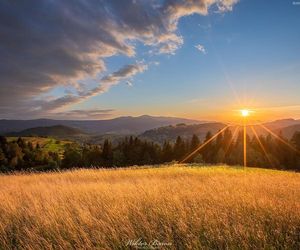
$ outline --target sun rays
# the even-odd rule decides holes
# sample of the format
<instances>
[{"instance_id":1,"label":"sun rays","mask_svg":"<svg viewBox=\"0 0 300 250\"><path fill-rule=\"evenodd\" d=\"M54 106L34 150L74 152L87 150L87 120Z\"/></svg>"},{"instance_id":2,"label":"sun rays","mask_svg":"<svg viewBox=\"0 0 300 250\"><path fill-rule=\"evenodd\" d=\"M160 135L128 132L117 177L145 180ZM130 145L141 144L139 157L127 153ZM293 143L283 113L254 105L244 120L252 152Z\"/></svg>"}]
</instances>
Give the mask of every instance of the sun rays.
<instances>
[{"instance_id":1,"label":"sun rays","mask_svg":"<svg viewBox=\"0 0 300 250\"><path fill-rule=\"evenodd\" d=\"M211 142L220 134L224 132L230 125L227 125L227 126L223 128L223 129L218 132L207 141L202 144L200 144L198 148L197 148L183 159L183 160L180 161L180 163L184 163L188 160L203 148Z\"/></svg>"},{"instance_id":2,"label":"sun rays","mask_svg":"<svg viewBox=\"0 0 300 250\"><path fill-rule=\"evenodd\" d=\"M282 143L292 150L300 155L300 151L297 149L292 145L283 139L275 133L268 128L262 124L260 124L258 125L274 137L280 142Z\"/></svg>"},{"instance_id":3,"label":"sun rays","mask_svg":"<svg viewBox=\"0 0 300 250\"><path fill-rule=\"evenodd\" d=\"M242 118L242 122L237 125L233 125L229 124L215 134L208 140L202 144L199 145L194 151L190 153L181 160L180 163L184 163L205 147L212 142L221 134L226 130L232 127L236 127L234 128L232 136L230 140L226 146L224 152L224 159L226 156L230 148L235 141L238 131L242 129L243 131L243 166L247 168L247 127L250 127L254 137L257 141L265 157L269 163L272 168L274 165L265 147L261 141L257 132L254 126L247 121L249 117L253 111L249 109L241 109L239 111ZM277 139L278 141L286 146L291 150L295 152L300 155L300 151L291 144L283 139L270 129L265 126L265 125L261 123L257 123L256 125L262 128L266 132Z\"/></svg>"},{"instance_id":4,"label":"sun rays","mask_svg":"<svg viewBox=\"0 0 300 250\"><path fill-rule=\"evenodd\" d=\"M251 125L251 129L254 135L254 136L256 139L266 158L270 164L271 167L273 167L273 165L272 161L269 156L265 148L258 135L254 127L252 126Z\"/></svg>"}]
</instances>

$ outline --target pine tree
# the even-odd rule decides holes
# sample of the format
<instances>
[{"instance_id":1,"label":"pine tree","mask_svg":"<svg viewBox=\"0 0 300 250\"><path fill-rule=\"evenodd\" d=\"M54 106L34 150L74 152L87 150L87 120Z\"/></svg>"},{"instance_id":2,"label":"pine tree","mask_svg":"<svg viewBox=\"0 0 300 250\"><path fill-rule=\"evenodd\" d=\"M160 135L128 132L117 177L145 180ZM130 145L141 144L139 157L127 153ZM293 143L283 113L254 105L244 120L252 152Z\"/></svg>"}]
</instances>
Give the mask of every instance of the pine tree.
<instances>
[{"instance_id":1,"label":"pine tree","mask_svg":"<svg viewBox=\"0 0 300 250\"><path fill-rule=\"evenodd\" d=\"M213 145L212 143L214 142L211 142L207 144L199 153L201 153L203 157L204 162L208 163L212 163L212 155L214 154L213 149ZM212 137L212 133L209 131L208 131L205 138L204 143L208 142Z\"/></svg>"},{"instance_id":2,"label":"pine tree","mask_svg":"<svg viewBox=\"0 0 300 250\"><path fill-rule=\"evenodd\" d=\"M111 142L110 142L106 139L104 142L102 152L102 157L104 165L104 166L108 166L108 167L112 166L113 162L113 152Z\"/></svg>"},{"instance_id":3,"label":"pine tree","mask_svg":"<svg viewBox=\"0 0 300 250\"><path fill-rule=\"evenodd\" d=\"M199 147L200 141L197 135L193 134L190 144L189 150L192 152L193 151L198 147Z\"/></svg>"},{"instance_id":4,"label":"pine tree","mask_svg":"<svg viewBox=\"0 0 300 250\"><path fill-rule=\"evenodd\" d=\"M5 165L7 164L7 160L5 155L1 147L0 148L0 171L4 171L2 169L2 167L7 167Z\"/></svg>"},{"instance_id":5,"label":"pine tree","mask_svg":"<svg viewBox=\"0 0 300 250\"><path fill-rule=\"evenodd\" d=\"M194 152L198 147L199 149L200 143L200 141L198 137L196 136L198 135L193 134L191 141L188 144L188 148L187 146L188 151L187 154ZM188 163L194 162L194 158L198 155L196 153L193 155L188 159L187 160Z\"/></svg>"},{"instance_id":6,"label":"pine tree","mask_svg":"<svg viewBox=\"0 0 300 250\"><path fill-rule=\"evenodd\" d=\"M219 133L216 139L216 144L215 142L217 152L223 145L223 133Z\"/></svg>"},{"instance_id":7,"label":"pine tree","mask_svg":"<svg viewBox=\"0 0 300 250\"><path fill-rule=\"evenodd\" d=\"M233 136L231 131L228 127L224 132L223 139L223 145L222 145L225 150L228 150L230 145L232 142L233 138L232 138Z\"/></svg>"},{"instance_id":8,"label":"pine tree","mask_svg":"<svg viewBox=\"0 0 300 250\"><path fill-rule=\"evenodd\" d=\"M162 152L162 160L163 164L165 162L169 162L173 160L173 150L171 144L167 141L165 141L163 145Z\"/></svg>"},{"instance_id":9,"label":"pine tree","mask_svg":"<svg viewBox=\"0 0 300 250\"><path fill-rule=\"evenodd\" d=\"M184 142L180 136L178 136L174 145L174 158L177 160L181 160L184 156L186 153L185 147L185 143Z\"/></svg>"},{"instance_id":10,"label":"pine tree","mask_svg":"<svg viewBox=\"0 0 300 250\"><path fill-rule=\"evenodd\" d=\"M224 163L225 153L223 149L223 148L220 147L216 153L214 158L214 162L217 163Z\"/></svg>"},{"instance_id":11,"label":"pine tree","mask_svg":"<svg viewBox=\"0 0 300 250\"><path fill-rule=\"evenodd\" d=\"M0 146L2 146L8 144L6 137L2 136L0 136Z\"/></svg>"},{"instance_id":12,"label":"pine tree","mask_svg":"<svg viewBox=\"0 0 300 250\"><path fill-rule=\"evenodd\" d=\"M291 141L293 145L294 144L299 150L300 148L300 132L298 131L296 131L292 137Z\"/></svg>"}]
</instances>

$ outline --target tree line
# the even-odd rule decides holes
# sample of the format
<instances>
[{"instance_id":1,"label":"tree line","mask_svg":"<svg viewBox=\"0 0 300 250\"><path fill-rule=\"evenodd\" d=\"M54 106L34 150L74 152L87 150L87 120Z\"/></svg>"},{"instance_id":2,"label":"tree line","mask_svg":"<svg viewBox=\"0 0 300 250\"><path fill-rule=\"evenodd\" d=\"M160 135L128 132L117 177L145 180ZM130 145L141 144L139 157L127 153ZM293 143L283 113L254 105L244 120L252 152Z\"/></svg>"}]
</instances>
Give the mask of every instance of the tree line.
<instances>
[{"instance_id":1,"label":"tree line","mask_svg":"<svg viewBox=\"0 0 300 250\"><path fill-rule=\"evenodd\" d=\"M38 144L35 146L21 138L17 139L16 141L8 142L5 137L0 137L0 166L1 171L29 170L54 170L61 169L101 167L123 167L137 165L151 165L172 162L179 162L201 145L212 138L212 134L209 131L202 143L195 134L190 140L185 140L178 136L175 142L166 141L161 145L131 136L120 141L117 145L113 145L109 140L105 140L102 144L96 145L72 143L66 145L62 160L57 153L45 152ZM291 140L284 139L280 134L279 137L291 146L288 146L278 139L269 135L263 136L259 136L259 141L255 136L251 137L247 134L247 156L248 160L247 165L250 167L256 167L291 170L300 170L300 132L296 132L293 136ZM237 136L233 136L232 131L228 129L221 133L212 141L185 161L187 163L218 164L239 165L243 165L243 132L239 131Z\"/></svg>"},{"instance_id":2,"label":"tree line","mask_svg":"<svg viewBox=\"0 0 300 250\"><path fill-rule=\"evenodd\" d=\"M6 137L0 136L0 171L3 172L13 171L26 170L33 169L38 171L51 170L58 169L61 164L61 160L59 156L56 152L47 152L37 143L35 146L31 141L27 142L23 138L19 138L14 141L7 141Z\"/></svg>"}]
</instances>

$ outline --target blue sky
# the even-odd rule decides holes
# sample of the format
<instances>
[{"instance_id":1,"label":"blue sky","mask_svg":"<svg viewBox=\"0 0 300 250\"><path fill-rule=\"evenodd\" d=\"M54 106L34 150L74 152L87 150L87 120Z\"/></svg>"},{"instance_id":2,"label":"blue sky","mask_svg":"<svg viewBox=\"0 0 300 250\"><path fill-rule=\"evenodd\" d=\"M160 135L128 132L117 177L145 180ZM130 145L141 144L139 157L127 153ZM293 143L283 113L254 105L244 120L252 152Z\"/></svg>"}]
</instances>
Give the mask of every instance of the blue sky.
<instances>
[{"instance_id":1,"label":"blue sky","mask_svg":"<svg viewBox=\"0 0 300 250\"><path fill-rule=\"evenodd\" d=\"M183 116L200 119L212 119L228 107L239 105L239 101L246 106L264 107L287 106L299 105L299 109L294 115L299 117L300 103L299 95L300 91L300 6L295 6L289 1L251 1L243 0L238 3L232 11L224 14L212 13L207 16L194 15L185 17L180 20L178 31L184 38L184 45L173 55L147 56L148 48L141 46L138 55L139 60L143 59L149 61L153 60L159 62L158 66L150 66L149 70L133 78L133 88L122 84L111 88L108 92L93 98L77 107L90 107L88 106L112 108L122 115L127 114L138 115L146 113L157 115ZM121 65L135 60L120 56L107 61L111 68L117 68ZM201 53L194 47L198 44L205 46L206 54ZM214 113L207 113L207 109L212 111ZM232 87L236 91L235 95Z\"/></svg>"},{"instance_id":2,"label":"blue sky","mask_svg":"<svg viewBox=\"0 0 300 250\"><path fill-rule=\"evenodd\" d=\"M300 6L289 0L262 1L254 0L242 0L236 3L234 0L227 11L219 11L215 5L209 6L207 15L196 13L181 14L176 28L172 32L183 39L182 43L178 45L175 50L170 53L157 53L154 46L135 38L128 42L134 46L135 55L116 53L103 58L106 70L96 73L97 77L88 76L76 80L91 89L97 87L98 81L128 65L141 64L147 68L138 69L135 73L120 77L104 91L83 98L79 101L71 102L59 108L59 113L47 110L42 114L65 114L70 110L104 110L103 118L107 118L124 115L139 115L143 114L177 116L197 119L226 120L234 110L245 107L254 109L265 115L264 119L291 117L300 118L300 10ZM34 96L39 101L44 98L52 100L63 97L67 93L65 89L75 91L76 87L63 84L58 84ZM206 52L198 50L196 45L201 45ZM130 80L132 87L125 83Z\"/></svg>"}]
</instances>

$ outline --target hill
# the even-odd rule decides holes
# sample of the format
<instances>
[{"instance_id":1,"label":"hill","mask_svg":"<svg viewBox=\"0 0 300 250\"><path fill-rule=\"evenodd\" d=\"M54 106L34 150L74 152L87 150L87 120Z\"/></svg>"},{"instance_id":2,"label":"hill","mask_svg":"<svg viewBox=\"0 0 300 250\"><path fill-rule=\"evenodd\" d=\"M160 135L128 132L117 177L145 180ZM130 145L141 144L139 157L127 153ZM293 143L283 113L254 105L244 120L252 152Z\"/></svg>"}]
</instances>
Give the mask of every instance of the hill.
<instances>
[{"instance_id":1,"label":"hill","mask_svg":"<svg viewBox=\"0 0 300 250\"><path fill-rule=\"evenodd\" d=\"M35 148L38 143L42 151L47 152L51 152L58 153L61 159L63 156L63 154L65 150L65 146L69 144L72 144L73 142L69 140L58 140L54 138L48 137L40 137L32 136L28 137L22 137L22 138L26 143L30 142ZM19 137L6 137L7 141L10 142L15 142L17 141Z\"/></svg>"},{"instance_id":2,"label":"hill","mask_svg":"<svg viewBox=\"0 0 300 250\"><path fill-rule=\"evenodd\" d=\"M283 136L283 137L287 138L291 139L289 138L293 138L292 137L296 131L299 131L300 133L300 124L296 124L296 125L289 126L284 128L277 131L278 133L281 132Z\"/></svg>"},{"instance_id":3,"label":"hill","mask_svg":"<svg viewBox=\"0 0 300 250\"><path fill-rule=\"evenodd\" d=\"M136 169L100 170L78 170L59 173L8 175L0 175L0 249L67 249L71 248L90 249L137 249L136 244L150 245L149 249L154 249L153 244L164 245L156 249L299 249L300 201L300 173L275 171L262 169L247 169L239 168L175 165L169 167Z\"/></svg>"},{"instance_id":4,"label":"hill","mask_svg":"<svg viewBox=\"0 0 300 250\"><path fill-rule=\"evenodd\" d=\"M200 121L181 118L169 117L157 117L153 116L143 115L144 116L134 117L129 116L127 117L120 117L112 119L106 120L55 120L47 119L25 120L0 120L0 134L6 134L12 132L19 132L26 129L38 127L46 127L60 125L67 126L79 129L86 133L95 134L103 134L107 133L118 134L134 134L141 133L147 130L163 126L172 125L180 123L192 124L197 123L201 123Z\"/></svg>"},{"instance_id":5,"label":"hill","mask_svg":"<svg viewBox=\"0 0 300 250\"><path fill-rule=\"evenodd\" d=\"M215 133L226 126L225 124L221 123L206 123L204 124L195 124L191 125L183 124L172 125L146 131L139 136L140 138L162 143L166 140L171 141L175 141L177 137L178 136L180 136L184 139L189 139L191 138L193 134L195 134L201 139L205 138L206 132L210 131L213 133Z\"/></svg>"},{"instance_id":6,"label":"hill","mask_svg":"<svg viewBox=\"0 0 300 250\"><path fill-rule=\"evenodd\" d=\"M176 140L177 136L180 136L184 139L190 139L194 133L202 140L205 138L206 133L210 131L212 134L216 133L227 125L223 123L219 123L213 122L215 123L194 124L190 125L186 124L180 124L162 127L153 129L146 131L138 137L156 142L163 143L165 140L174 141ZM285 138L290 139L296 131L300 131L300 120L288 119L278 120L262 124L266 127L278 134L281 132ZM252 125L258 135L266 135L269 133L259 125ZM247 133L249 136L253 136L251 126L247 126ZM232 126L230 130L235 131L235 126ZM243 127L240 128L242 131Z\"/></svg>"},{"instance_id":7,"label":"hill","mask_svg":"<svg viewBox=\"0 0 300 250\"><path fill-rule=\"evenodd\" d=\"M283 120L278 120L270 122L264 123L263 125L267 128L274 132L274 133L279 135L280 133L284 136L283 137L290 140L294 134L295 132L300 131L300 120L290 119L281 119ZM256 131L258 135L263 135L265 136L270 133L268 132L259 125L254 125L255 131ZM247 132L250 136L254 136L252 130L249 125L247 131Z\"/></svg>"},{"instance_id":8,"label":"hill","mask_svg":"<svg viewBox=\"0 0 300 250\"><path fill-rule=\"evenodd\" d=\"M279 119L281 120L277 120L270 122L264 123L264 125L271 129L276 130L282 129L286 127L297 125L300 125L300 120L292 119Z\"/></svg>"},{"instance_id":9,"label":"hill","mask_svg":"<svg viewBox=\"0 0 300 250\"><path fill-rule=\"evenodd\" d=\"M26 136L47 136L64 137L77 136L85 134L85 133L78 129L66 126L60 125L54 125L56 126L42 127L38 127L26 129L19 132L17 132L9 133L8 136L13 136L17 137Z\"/></svg>"}]
</instances>

